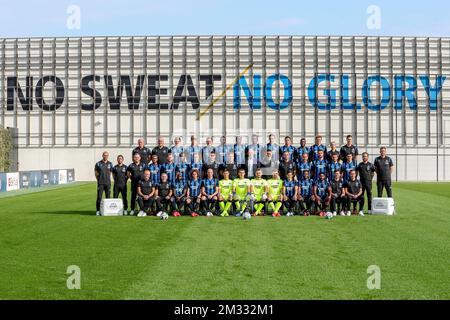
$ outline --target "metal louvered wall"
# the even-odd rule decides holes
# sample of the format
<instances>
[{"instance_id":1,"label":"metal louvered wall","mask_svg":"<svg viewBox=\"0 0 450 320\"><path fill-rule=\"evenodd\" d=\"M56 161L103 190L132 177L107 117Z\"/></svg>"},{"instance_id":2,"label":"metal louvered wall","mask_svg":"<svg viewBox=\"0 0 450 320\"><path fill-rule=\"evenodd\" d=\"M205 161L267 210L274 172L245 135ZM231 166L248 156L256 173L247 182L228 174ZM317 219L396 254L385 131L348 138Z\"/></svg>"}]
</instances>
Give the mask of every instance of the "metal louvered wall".
<instances>
[{"instance_id":1,"label":"metal louvered wall","mask_svg":"<svg viewBox=\"0 0 450 320\"><path fill-rule=\"evenodd\" d=\"M61 165L65 155L72 154L67 161L77 161L77 157L97 159L99 150L105 149L126 152L142 136L152 146L160 134L168 141L178 134L186 140L192 134L198 135L202 143L206 136L213 135L216 144L222 134L232 137L238 134L248 138L253 132L260 133L262 142L268 132L276 132L282 141L284 135L292 136L296 145L303 136L312 145L314 134L321 133L326 144L333 140L342 145L347 134L353 134L355 142L362 150L368 150L374 157L379 146L386 145L398 164L396 178L403 180L449 180L447 155L450 138L450 79L444 81L435 101L431 101L420 77L427 76L432 87L439 78L450 77L450 38L269 36L191 36L153 37L107 37L0 39L0 126L18 128L20 170L34 169L33 153L49 167L75 167L77 171L88 170L76 176L91 179L91 168L84 169L85 164ZM390 98L383 111L370 110L364 103L364 82L373 75L380 75L389 82ZM288 108L279 109L268 106L265 85L270 76L282 74L288 78L291 84ZM140 100L128 102L124 85L121 102L114 108L111 103L105 76L109 76L116 95L120 76L129 76L134 94L142 76ZM251 108L244 90L239 90L241 108L236 108L236 97L232 85L239 74L252 63L252 68L243 76L254 97L256 89L261 91L260 108ZM413 94L418 106L412 109L406 97L395 98L396 76L414 77L417 87ZM190 78L199 100L199 107L195 109L187 97L188 85L176 96L183 76L186 84ZM57 100L59 93L64 95L62 105L53 111L47 111L38 105L37 93L41 92L48 106ZM285 84L274 80L271 90L275 103L285 99ZM380 83L373 83L370 94L372 102L379 101L386 93ZM333 74L334 81L316 81L313 92L315 101L311 100L309 87L313 78ZM33 93L30 105L24 108L18 96L17 85L21 88L24 99ZM209 84L199 75L219 75L222 79ZM83 110L81 106L93 103L101 96L101 104L92 110ZM51 81L38 83L47 76L57 76L63 85L56 85ZM196 120L222 92L226 93L209 111ZM100 79L83 85L81 79L90 75ZM97 92L91 97L82 91L83 86ZM361 108L342 108L344 104L352 105L357 103ZM176 109L171 107L177 98L182 101ZM32 79L30 93L27 89L27 77ZM327 92L335 92L335 97L329 101ZM347 85L342 84L342 74L348 77ZM408 84L401 82L402 90L408 90ZM255 76L261 79L259 88ZM12 77L17 77L17 84L13 83ZM208 87L213 93L207 97ZM345 91L348 101L341 95ZM395 108L399 102L403 108Z\"/></svg>"}]
</instances>

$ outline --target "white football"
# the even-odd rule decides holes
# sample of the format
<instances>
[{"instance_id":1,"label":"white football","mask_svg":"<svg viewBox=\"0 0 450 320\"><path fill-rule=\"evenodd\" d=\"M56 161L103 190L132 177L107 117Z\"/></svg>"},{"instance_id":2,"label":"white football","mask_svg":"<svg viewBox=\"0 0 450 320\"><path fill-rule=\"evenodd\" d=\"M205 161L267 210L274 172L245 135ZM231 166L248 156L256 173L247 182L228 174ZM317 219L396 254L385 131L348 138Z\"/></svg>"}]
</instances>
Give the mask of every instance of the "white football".
<instances>
[{"instance_id":1,"label":"white football","mask_svg":"<svg viewBox=\"0 0 450 320\"><path fill-rule=\"evenodd\" d=\"M168 214L164 212L164 213L161 214L160 219L163 220L168 220L169 216Z\"/></svg>"},{"instance_id":2,"label":"white football","mask_svg":"<svg viewBox=\"0 0 450 320\"><path fill-rule=\"evenodd\" d=\"M243 217L244 220L250 220L251 218L251 214L248 212L244 212Z\"/></svg>"}]
</instances>

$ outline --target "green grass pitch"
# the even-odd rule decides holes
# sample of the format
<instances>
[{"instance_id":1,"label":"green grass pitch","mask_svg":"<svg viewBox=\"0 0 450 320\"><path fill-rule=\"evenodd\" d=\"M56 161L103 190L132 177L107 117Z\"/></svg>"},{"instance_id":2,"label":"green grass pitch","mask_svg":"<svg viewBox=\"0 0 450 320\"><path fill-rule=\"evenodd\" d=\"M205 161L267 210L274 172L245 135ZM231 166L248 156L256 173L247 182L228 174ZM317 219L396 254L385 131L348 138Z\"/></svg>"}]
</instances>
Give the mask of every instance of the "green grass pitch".
<instances>
[{"instance_id":1,"label":"green grass pitch","mask_svg":"<svg viewBox=\"0 0 450 320\"><path fill-rule=\"evenodd\" d=\"M450 183L395 183L394 188L397 216L337 217L331 220L317 217L257 217L247 221L232 217L180 217L162 221L155 217L98 217L94 216L95 198L95 183L77 183L68 186L33 192L0 195L0 299L450 299ZM78 265L81 270L81 290L69 290L66 286L68 265ZM372 291L367 288L367 267L375 264L381 269L381 289Z\"/></svg>"}]
</instances>

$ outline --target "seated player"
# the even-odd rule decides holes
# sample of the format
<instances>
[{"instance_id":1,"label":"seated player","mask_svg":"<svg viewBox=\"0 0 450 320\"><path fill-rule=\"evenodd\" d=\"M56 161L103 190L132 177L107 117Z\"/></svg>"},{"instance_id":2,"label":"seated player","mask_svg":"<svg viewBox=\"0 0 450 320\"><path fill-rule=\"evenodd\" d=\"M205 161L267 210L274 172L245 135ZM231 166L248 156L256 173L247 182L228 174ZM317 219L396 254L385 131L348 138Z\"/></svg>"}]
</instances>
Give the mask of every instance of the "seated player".
<instances>
[{"instance_id":1,"label":"seated player","mask_svg":"<svg viewBox=\"0 0 450 320\"><path fill-rule=\"evenodd\" d=\"M333 214L333 216L336 216L339 211L341 216L345 216L345 206L346 202L345 197L345 193L343 187L343 182L341 178L341 174L340 171L335 171L333 180L330 182L331 188L331 210Z\"/></svg>"},{"instance_id":2,"label":"seated player","mask_svg":"<svg viewBox=\"0 0 450 320\"><path fill-rule=\"evenodd\" d=\"M261 177L263 176L262 169L258 168L255 173L255 178L251 180L251 205L250 205L253 210L253 215L256 216L261 215L265 215L266 210L267 198L267 181ZM261 211L264 209L264 212Z\"/></svg>"},{"instance_id":3,"label":"seated player","mask_svg":"<svg viewBox=\"0 0 450 320\"><path fill-rule=\"evenodd\" d=\"M223 179L219 181L219 192L218 196L219 206L221 211L220 215L223 216L229 216L228 210L229 211L232 205L233 195L233 180L230 179L230 174L229 170L225 168L222 172L223 178Z\"/></svg>"},{"instance_id":4,"label":"seated player","mask_svg":"<svg viewBox=\"0 0 450 320\"><path fill-rule=\"evenodd\" d=\"M203 214L207 216L211 216L216 212L215 208L218 197L218 181L214 176L214 172L213 168L209 168L206 172L206 178L203 179L201 191L201 203L203 211Z\"/></svg>"},{"instance_id":5,"label":"seated player","mask_svg":"<svg viewBox=\"0 0 450 320\"><path fill-rule=\"evenodd\" d=\"M279 170L273 170L272 178L267 181L268 187L268 203L270 208L272 212L272 217L280 217L281 215L279 211L282 205L283 197L282 193L283 183L279 176Z\"/></svg>"},{"instance_id":6,"label":"seated player","mask_svg":"<svg viewBox=\"0 0 450 320\"><path fill-rule=\"evenodd\" d=\"M296 209L298 189L298 185L297 181L294 180L294 172L292 171L288 171L287 174L287 178L288 179L284 180L283 187L283 205L287 212L286 216L293 216Z\"/></svg>"},{"instance_id":7,"label":"seated player","mask_svg":"<svg viewBox=\"0 0 450 320\"><path fill-rule=\"evenodd\" d=\"M170 182L168 180L168 176L169 176L166 172L162 172L164 173L161 173L161 181L156 187L156 200L158 213L157 214L158 217L162 215L163 213L167 213L171 204L172 190L172 186Z\"/></svg>"},{"instance_id":8,"label":"seated player","mask_svg":"<svg viewBox=\"0 0 450 320\"><path fill-rule=\"evenodd\" d=\"M188 182L187 186L186 205L187 211L192 217L196 217L200 214L197 213L199 209L201 198L201 186L202 184L199 178L199 172L197 169L193 169L190 173L190 179Z\"/></svg>"},{"instance_id":9,"label":"seated player","mask_svg":"<svg viewBox=\"0 0 450 320\"><path fill-rule=\"evenodd\" d=\"M139 217L143 217L150 213L151 208L153 207L155 194L156 193L154 185L150 178L150 170L144 170L143 179L140 180L137 185L138 202L140 209L140 211L137 216Z\"/></svg>"},{"instance_id":10,"label":"seated player","mask_svg":"<svg viewBox=\"0 0 450 320\"><path fill-rule=\"evenodd\" d=\"M310 177L309 171L303 171L303 177L299 184L299 190L298 194L299 194L298 198L300 209L303 213L304 216L308 216L314 211L314 206L315 198L313 194L313 189L314 181Z\"/></svg>"},{"instance_id":11,"label":"seated player","mask_svg":"<svg viewBox=\"0 0 450 320\"><path fill-rule=\"evenodd\" d=\"M183 178L183 173L179 171L176 173L176 177L175 182L172 187L172 211L173 209L172 215L176 217L180 216L182 211L181 208L183 208L186 212L184 204L186 197L187 190L185 181Z\"/></svg>"},{"instance_id":12,"label":"seated player","mask_svg":"<svg viewBox=\"0 0 450 320\"><path fill-rule=\"evenodd\" d=\"M238 171L238 178L234 179L233 194L233 199L235 207L235 215L239 217L243 215L246 210L248 203L248 199L250 195L250 180L245 177L245 171L242 167Z\"/></svg>"},{"instance_id":13,"label":"seated player","mask_svg":"<svg viewBox=\"0 0 450 320\"><path fill-rule=\"evenodd\" d=\"M328 209L331 199L331 188L329 182L327 181L325 172L321 172L319 175L319 180L315 182L313 189L313 193L315 198L316 210L316 215L319 208L319 216L323 217Z\"/></svg>"},{"instance_id":14,"label":"seated player","mask_svg":"<svg viewBox=\"0 0 450 320\"><path fill-rule=\"evenodd\" d=\"M347 210L347 216L351 216L351 206L353 203L353 212L355 215L356 209L356 204L359 204L359 215L364 217L363 207L364 209L364 198L362 190L362 185L360 181L356 177L356 170L352 170L350 173L350 177L348 181L344 183L343 187L346 197L347 202L346 206Z\"/></svg>"}]
</instances>

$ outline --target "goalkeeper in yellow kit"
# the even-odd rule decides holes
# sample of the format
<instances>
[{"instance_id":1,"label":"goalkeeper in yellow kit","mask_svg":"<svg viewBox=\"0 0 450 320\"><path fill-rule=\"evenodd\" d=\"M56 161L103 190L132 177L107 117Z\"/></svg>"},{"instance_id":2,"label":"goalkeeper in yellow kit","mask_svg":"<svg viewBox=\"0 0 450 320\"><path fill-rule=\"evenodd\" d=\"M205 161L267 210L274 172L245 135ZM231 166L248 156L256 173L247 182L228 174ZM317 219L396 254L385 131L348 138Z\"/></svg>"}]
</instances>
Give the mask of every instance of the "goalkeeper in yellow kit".
<instances>
[{"instance_id":1,"label":"goalkeeper in yellow kit","mask_svg":"<svg viewBox=\"0 0 450 320\"><path fill-rule=\"evenodd\" d=\"M272 175L272 179L267 180L268 190L268 200L269 206L272 212L272 217L277 217L281 216L280 212L279 211L282 205L283 196L282 195L283 185L283 181L280 179L278 170L274 170Z\"/></svg>"},{"instance_id":2,"label":"goalkeeper in yellow kit","mask_svg":"<svg viewBox=\"0 0 450 320\"><path fill-rule=\"evenodd\" d=\"M267 181L262 178L262 169L258 168L255 173L255 178L251 180L251 208L253 208L253 216L261 215L265 215L266 211L267 211L266 206L268 197L267 196ZM264 212L261 211L264 209Z\"/></svg>"},{"instance_id":3,"label":"goalkeeper in yellow kit","mask_svg":"<svg viewBox=\"0 0 450 320\"><path fill-rule=\"evenodd\" d=\"M222 176L223 174L223 179L219 181L219 198L218 196L219 205L221 212L220 216L229 216L228 210L229 211L232 205L233 195L234 181L230 179L230 174L229 170L225 168L223 171Z\"/></svg>"},{"instance_id":4,"label":"goalkeeper in yellow kit","mask_svg":"<svg viewBox=\"0 0 450 320\"><path fill-rule=\"evenodd\" d=\"M234 179L233 196L235 207L235 215L238 217L242 216L246 210L250 196L250 180L245 177L245 171L242 167L238 172L238 178Z\"/></svg>"}]
</instances>

